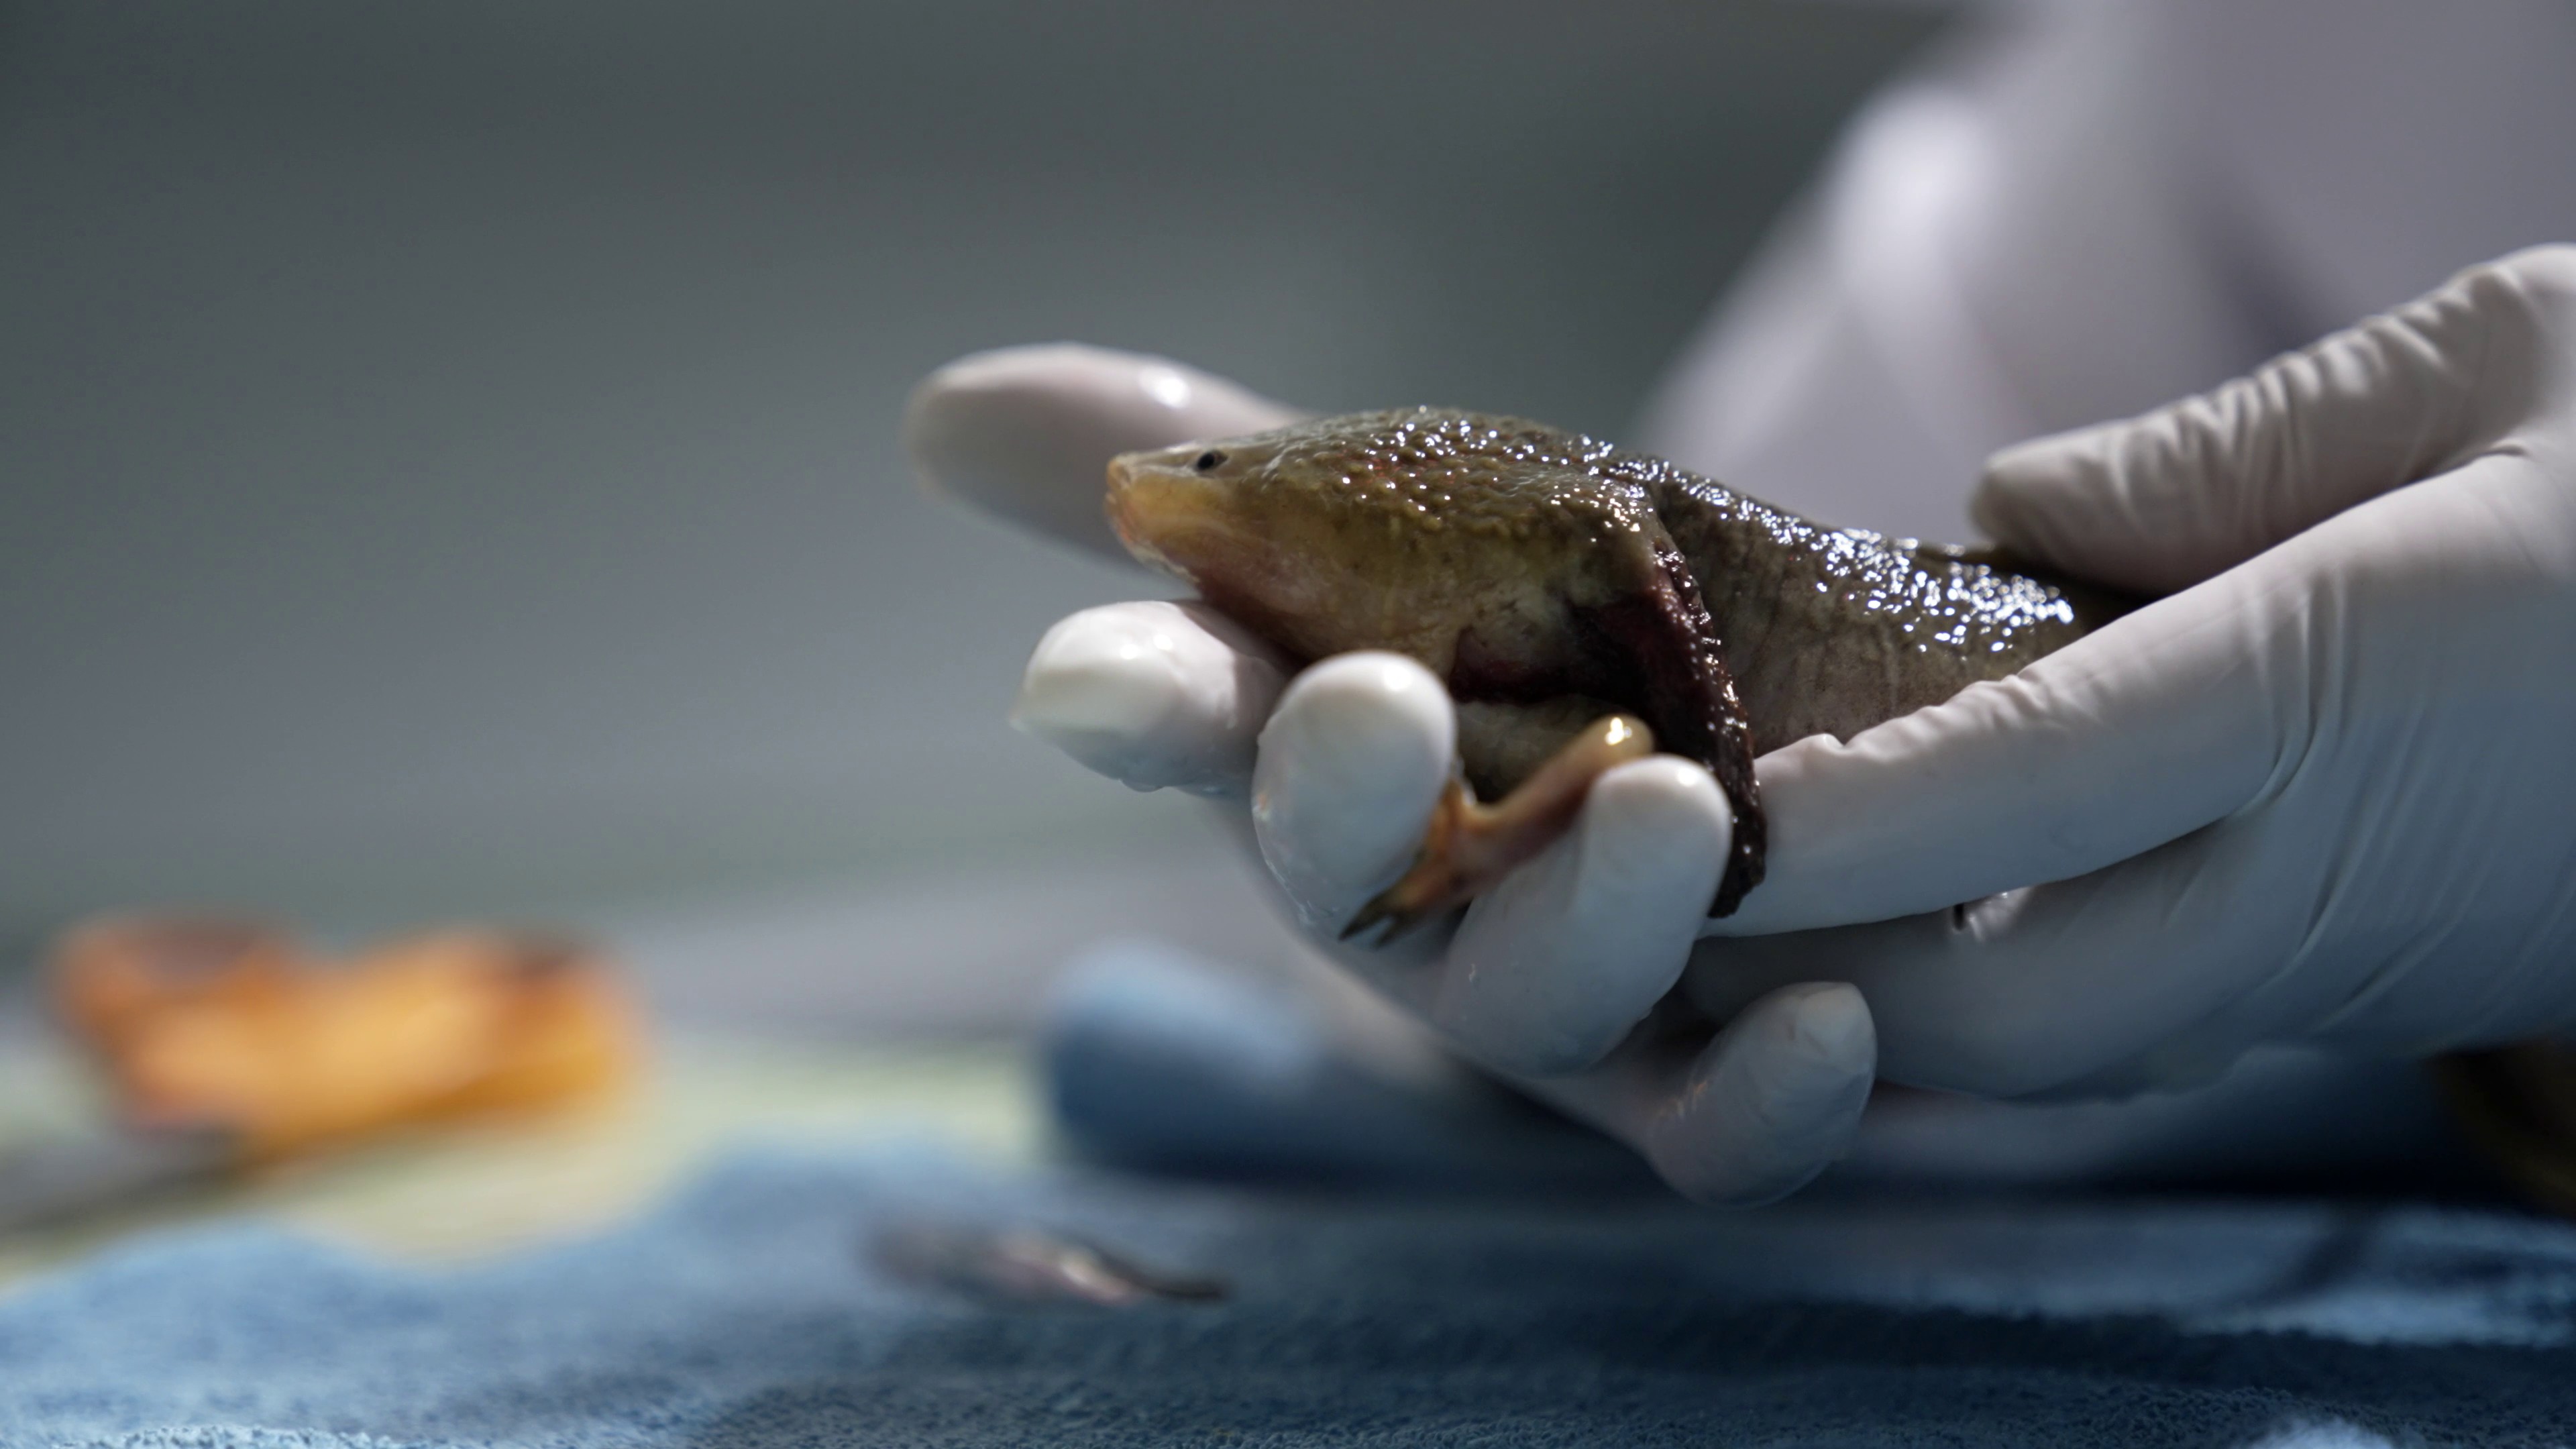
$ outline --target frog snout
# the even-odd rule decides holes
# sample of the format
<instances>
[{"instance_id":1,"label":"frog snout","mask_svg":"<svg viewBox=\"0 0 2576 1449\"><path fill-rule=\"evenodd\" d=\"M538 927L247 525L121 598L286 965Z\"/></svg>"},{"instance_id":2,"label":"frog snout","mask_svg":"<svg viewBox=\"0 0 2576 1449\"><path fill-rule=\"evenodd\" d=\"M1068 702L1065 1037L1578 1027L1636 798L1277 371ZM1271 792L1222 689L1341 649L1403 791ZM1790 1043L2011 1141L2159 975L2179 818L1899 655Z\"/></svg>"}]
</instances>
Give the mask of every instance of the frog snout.
<instances>
[{"instance_id":1,"label":"frog snout","mask_svg":"<svg viewBox=\"0 0 2576 1449\"><path fill-rule=\"evenodd\" d=\"M1108 468L1107 514L1114 529L1129 551L1181 565L1220 539L1237 533L1225 489L1190 470L1186 456L1176 463L1159 454L1129 454L1113 459Z\"/></svg>"},{"instance_id":2,"label":"frog snout","mask_svg":"<svg viewBox=\"0 0 2576 1449\"><path fill-rule=\"evenodd\" d=\"M1123 543L1133 550L1144 536L1140 514L1139 504L1138 471L1132 457L1120 456L1108 463L1106 508L1110 522Z\"/></svg>"}]
</instances>

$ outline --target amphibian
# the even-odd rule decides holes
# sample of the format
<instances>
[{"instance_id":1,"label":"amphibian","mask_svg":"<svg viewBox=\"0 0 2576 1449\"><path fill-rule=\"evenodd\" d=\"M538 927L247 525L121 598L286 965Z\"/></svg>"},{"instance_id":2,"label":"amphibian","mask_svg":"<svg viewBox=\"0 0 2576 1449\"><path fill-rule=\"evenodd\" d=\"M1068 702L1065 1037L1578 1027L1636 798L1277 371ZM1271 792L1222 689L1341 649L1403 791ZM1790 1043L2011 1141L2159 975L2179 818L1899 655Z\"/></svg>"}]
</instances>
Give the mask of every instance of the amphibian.
<instances>
[{"instance_id":1,"label":"amphibian","mask_svg":"<svg viewBox=\"0 0 2576 1449\"><path fill-rule=\"evenodd\" d=\"M1353 924L1410 922L1465 897L1565 826L1594 774L1657 745L1708 766L1735 814L1734 843L1710 912L1728 915L1762 877L1765 828L1751 763L1756 753L1820 731L1843 737L2018 669L2097 624L2111 609L1974 552L1814 524L1654 458L1525 420L1430 408L1320 418L1257 435L1124 455L1109 465L1108 514L1120 538L1139 559L1190 584L1211 604L1302 660L1371 647L1409 654L1444 679L1460 706L1459 752L1467 782L1503 808L1478 816L1462 789L1440 815L1416 871Z\"/></svg>"}]
</instances>

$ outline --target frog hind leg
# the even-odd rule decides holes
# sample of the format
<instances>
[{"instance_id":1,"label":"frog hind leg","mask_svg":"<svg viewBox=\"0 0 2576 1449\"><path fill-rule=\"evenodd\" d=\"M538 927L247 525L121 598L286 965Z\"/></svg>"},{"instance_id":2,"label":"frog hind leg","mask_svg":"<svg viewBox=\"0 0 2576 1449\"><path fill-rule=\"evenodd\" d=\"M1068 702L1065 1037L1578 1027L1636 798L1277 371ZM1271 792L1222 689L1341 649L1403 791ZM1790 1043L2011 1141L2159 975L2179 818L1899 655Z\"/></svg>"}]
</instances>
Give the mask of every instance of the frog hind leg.
<instances>
[{"instance_id":1,"label":"frog hind leg","mask_svg":"<svg viewBox=\"0 0 2576 1449\"><path fill-rule=\"evenodd\" d=\"M1497 803L1481 804L1465 780L1453 777L1436 807L1423 843L1406 875L1362 907L1340 934L1346 941L1383 926L1382 944L1461 905L1540 852L1571 825L1596 777L1617 765L1652 753L1655 746L1651 728L1634 716L1613 713L1597 720L1570 738Z\"/></svg>"},{"instance_id":2,"label":"frog hind leg","mask_svg":"<svg viewBox=\"0 0 2576 1449\"><path fill-rule=\"evenodd\" d=\"M1730 916L1763 875L1767 831L1753 772L1754 744L1746 714L1725 661L1717 630L1687 561L1658 524L1640 535L1641 547L1629 562L1628 586L1612 601L1583 611L1583 624L1599 652L1624 662L1632 673L1631 689L1668 751L1694 759L1708 768L1726 795L1733 818L1730 853L1709 910L1711 917Z\"/></svg>"}]
</instances>

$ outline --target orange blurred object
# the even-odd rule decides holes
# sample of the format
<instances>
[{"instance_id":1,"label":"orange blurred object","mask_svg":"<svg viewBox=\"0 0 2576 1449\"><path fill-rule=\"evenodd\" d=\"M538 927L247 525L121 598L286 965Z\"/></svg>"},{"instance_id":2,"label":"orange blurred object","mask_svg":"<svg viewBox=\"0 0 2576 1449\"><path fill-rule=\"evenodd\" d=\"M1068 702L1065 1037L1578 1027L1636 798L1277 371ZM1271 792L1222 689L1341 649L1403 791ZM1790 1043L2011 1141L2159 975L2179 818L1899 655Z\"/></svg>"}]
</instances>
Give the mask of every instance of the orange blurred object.
<instances>
[{"instance_id":1,"label":"orange blurred object","mask_svg":"<svg viewBox=\"0 0 2576 1449\"><path fill-rule=\"evenodd\" d=\"M254 921L215 917L147 916L102 920L69 931L56 946L53 966L57 1009L116 1081L128 1121L145 1129L217 1127L233 1135L244 1161L267 1161L413 1124L565 1106L610 1096L635 1078L642 1056L640 1022L607 959L562 937L457 929L395 940L339 964L308 958L285 933Z\"/></svg>"}]
</instances>

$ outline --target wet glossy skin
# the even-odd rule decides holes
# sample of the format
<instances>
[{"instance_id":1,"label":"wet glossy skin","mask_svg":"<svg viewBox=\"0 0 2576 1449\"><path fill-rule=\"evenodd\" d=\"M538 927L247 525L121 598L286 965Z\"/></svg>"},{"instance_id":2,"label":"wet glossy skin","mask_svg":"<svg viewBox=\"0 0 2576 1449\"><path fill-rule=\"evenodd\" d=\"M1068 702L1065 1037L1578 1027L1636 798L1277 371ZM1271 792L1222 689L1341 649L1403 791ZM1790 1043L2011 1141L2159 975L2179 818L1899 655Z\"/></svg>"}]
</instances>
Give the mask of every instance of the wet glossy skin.
<instances>
[{"instance_id":1,"label":"wet glossy skin","mask_svg":"<svg viewBox=\"0 0 2576 1449\"><path fill-rule=\"evenodd\" d=\"M2081 635L2089 621L2061 590L1966 553L1815 525L1658 460L1523 420L1422 408L1319 419L1255 436L1120 457L1110 467L1109 517L1129 549L1291 653L1309 659L1360 648L1396 649L1432 668L1461 702L1461 748L1472 780L1488 794L1511 787L1558 740L1613 705L1645 717L1664 748L1709 764L1736 808L1736 853L1712 910L1724 915L1759 878L1763 836L1752 755L1816 732L1846 736L2015 669Z\"/></svg>"}]
</instances>

